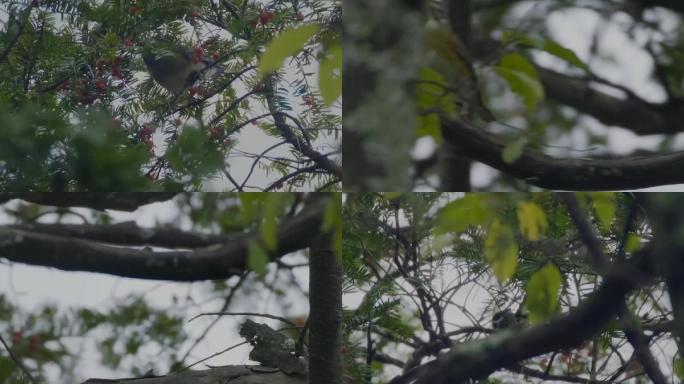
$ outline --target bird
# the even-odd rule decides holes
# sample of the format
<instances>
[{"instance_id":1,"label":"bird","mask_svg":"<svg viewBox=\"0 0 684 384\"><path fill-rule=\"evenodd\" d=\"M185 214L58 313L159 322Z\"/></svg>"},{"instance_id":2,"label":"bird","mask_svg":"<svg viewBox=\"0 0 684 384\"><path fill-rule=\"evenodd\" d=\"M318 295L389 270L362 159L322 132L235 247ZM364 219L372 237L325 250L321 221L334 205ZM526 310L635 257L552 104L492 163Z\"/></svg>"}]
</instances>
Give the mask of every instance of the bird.
<instances>
[{"instance_id":1,"label":"bird","mask_svg":"<svg viewBox=\"0 0 684 384\"><path fill-rule=\"evenodd\" d=\"M169 92L173 94L178 94L196 82L201 76L201 72L213 62L203 59L201 48L194 49L181 45L164 41L154 41L152 44L146 44L143 48L142 57L153 79Z\"/></svg>"},{"instance_id":2,"label":"bird","mask_svg":"<svg viewBox=\"0 0 684 384\"><path fill-rule=\"evenodd\" d=\"M492 328L496 330L504 329L522 325L522 324L526 319L526 315L519 311L514 313L509 309L505 309L494 314L492 318Z\"/></svg>"}]
</instances>

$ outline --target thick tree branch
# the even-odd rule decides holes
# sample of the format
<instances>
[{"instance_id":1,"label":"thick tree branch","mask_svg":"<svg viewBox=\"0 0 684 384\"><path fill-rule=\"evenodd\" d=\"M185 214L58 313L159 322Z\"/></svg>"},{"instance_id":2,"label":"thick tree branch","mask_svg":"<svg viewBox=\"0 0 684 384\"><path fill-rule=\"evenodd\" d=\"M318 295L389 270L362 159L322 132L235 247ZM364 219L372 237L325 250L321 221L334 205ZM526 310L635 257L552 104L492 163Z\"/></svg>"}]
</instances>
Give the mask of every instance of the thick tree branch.
<instances>
[{"instance_id":1,"label":"thick tree branch","mask_svg":"<svg viewBox=\"0 0 684 384\"><path fill-rule=\"evenodd\" d=\"M53 224L35 223L10 225L9 228L18 229L34 233L41 233L49 235L84 239L107 243L123 245L147 245L168 248L193 248L204 247L216 244L232 242L234 238L230 235L219 235L185 231L170 227L140 227L133 220L110 225L96 224L85 224L81 225L67 224Z\"/></svg>"},{"instance_id":2,"label":"thick tree branch","mask_svg":"<svg viewBox=\"0 0 684 384\"><path fill-rule=\"evenodd\" d=\"M198 371L186 371L165 376L117 379L89 379L81 384L222 384L230 382L230 384L246 384L259 382L260 383L266 382L276 384L307 384L308 382L306 377L299 375L294 375L290 376L278 370L270 371L260 366L229 366L213 367L210 369Z\"/></svg>"},{"instance_id":3,"label":"thick tree branch","mask_svg":"<svg viewBox=\"0 0 684 384\"><path fill-rule=\"evenodd\" d=\"M76 192L70 193L35 193L0 193L0 204L8 201L12 199L21 199L25 201L43 205L49 205L63 207L74 207L72 206L85 207L100 210L108 209L126 211L134 211L142 205L150 204L156 202L171 200L178 193L165 193L157 192L135 193L114 192L104 193L95 192L89 193Z\"/></svg>"},{"instance_id":4,"label":"thick tree branch","mask_svg":"<svg viewBox=\"0 0 684 384\"><path fill-rule=\"evenodd\" d=\"M536 186L548 189L577 191L590 190L614 190L643 188L660 185L684 183L684 174L680 171L684 165L684 152L676 152L657 156L616 159L555 159L543 154L526 151L512 164L505 163L500 156L506 144L496 137L487 133L481 128L470 123L462 121L442 121L442 132L445 139L467 156Z\"/></svg>"},{"instance_id":5,"label":"thick tree branch","mask_svg":"<svg viewBox=\"0 0 684 384\"><path fill-rule=\"evenodd\" d=\"M8 227L0 227L0 256L12 261L35 265L47 266L70 271L84 271L104 273L126 277L161 280L186 281L217 279L224 279L243 272L245 268L248 243L260 239L259 232L230 235L230 241L201 248L191 251L156 252L150 249L133 249L101 244L93 241L32 232ZM271 258L275 259L294 251L306 248L319 233L327 201L326 196L315 196L299 215L284 221L279 226L277 250L271 253Z\"/></svg>"},{"instance_id":6,"label":"thick tree branch","mask_svg":"<svg viewBox=\"0 0 684 384\"><path fill-rule=\"evenodd\" d=\"M670 134L684 131L684 109L666 104L654 104L634 97L620 98L598 90L590 85L591 79L578 78L540 67L536 67L546 91L547 96L563 104L574 108L580 112L590 115L604 124L623 127L639 135L664 134Z\"/></svg>"}]
</instances>

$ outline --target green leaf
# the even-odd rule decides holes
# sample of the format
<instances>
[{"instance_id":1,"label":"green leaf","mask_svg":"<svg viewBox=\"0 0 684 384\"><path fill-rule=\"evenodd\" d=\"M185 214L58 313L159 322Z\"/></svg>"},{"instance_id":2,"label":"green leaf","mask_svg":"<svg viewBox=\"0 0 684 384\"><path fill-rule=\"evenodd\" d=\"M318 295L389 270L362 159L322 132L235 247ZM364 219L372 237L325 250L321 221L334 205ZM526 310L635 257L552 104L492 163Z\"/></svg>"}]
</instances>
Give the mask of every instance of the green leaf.
<instances>
[{"instance_id":1,"label":"green leaf","mask_svg":"<svg viewBox=\"0 0 684 384\"><path fill-rule=\"evenodd\" d=\"M581 69L588 71L589 69L586 63L585 63L570 49L553 40L533 37L523 34L518 31L505 31L503 39L504 42L515 42L533 48L542 50Z\"/></svg>"},{"instance_id":2,"label":"green leaf","mask_svg":"<svg viewBox=\"0 0 684 384\"><path fill-rule=\"evenodd\" d=\"M528 284L525 305L529 312L530 324L538 324L543 322L557 311L562 275L556 266L552 264L548 264L532 275Z\"/></svg>"},{"instance_id":3,"label":"green leaf","mask_svg":"<svg viewBox=\"0 0 684 384\"><path fill-rule=\"evenodd\" d=\"M485 258L499 281L503 283L509 279L515 272L518 262L517 256L518 252L518 246L510 226L501 223L499 219L495 219L489 228L488 234L484 246Z\"/></svg>"},{"instance_id":4,"label":"green leaf","mask_svg":"<svg viewBox=\"0 0 684 384\"><path fill-rule=\"evenodd\" d=\"M274 251L277 249L278 221L278 217L286 205L288 198L288 193L264 193L265 196L262 213L263 218L259 228L261 238L266 249L270 251Z\"/></svg>"},{"instance_id":5,"label":"green leaf","mask_svg":"<svg viewBox=\"0 0 684 384\"><path fill-rule=\"evenodd\" d=\"M446 79L440 73L433 69L425 67L421 69L419 76L419 80L416 87L416 105L420 111L435 111L435 113L425 114L417 114L416 134L418 138L428 136L433 138L437 143L441 143L442 139L441 132L441 122L439 112L443 112L447 114L455 111L455 100L452 94L444 92L444 88L447 84Z\"/></svg>"},{"instance_id":6,"label":"green leaf","mask_svg":"<svg viewBox=\"0 0 684 384\"><path fill-rule=\"evenodd\" d=\"M518 205L517 212L518 220L521 233L527 237L530 240L534 241L538 239L539 233L543 231L549 226L545 215L542 209L537 204L530 202L520 202Z\"/></svg>"},{"instance_id":7,"label":"green leaf","mask_svg":"<svg viewBox=\"0 0 684 384\"><path fill-rule=\"evenodd\" d=\"M459 199L453 201L449 203L441 209L438 216L436 234L451 232L460 233L472 225L483 225L487 223L493 215L492 213L487 194L480 194L470 193Z\"/></svg>"},{"instance_id":8,"label":"green leaf","mask_svg":"<svg viewBox=\"0 0 684 384\"><path fill-rule=\"evenodd\" d=\"M673 368L675 373L679 379L684 379L684 359L680 358L677 358L674 362Z\"/></svg>"},{"instance_id":9,"label":"green leaf","mask_svg":"<svg viewBox=\"0 0 684 384\"><path fill-rule=\"evenodd\" d=\"M641 240L639 236L635 234L629 234L626 241L624 249L625 249L625 252L631 253L637 250L641 247Z\"/></svg>"},{"instance_id":10,"label":"green leaf","mask_svg":"<svg viewBox=\"0 0 684 384\"><path fill-rule=\"evenodd\" d=\"M240 202L241 213L242 219L244 224L248 224L255 220L257 214L263 201L267 194L258 192L253 192L251 193L242 193L238 194Z\"/></svg>"},{"instance_id":11,"label":"green leaf","mask_svg":"<svg viewBox=\"0 0 684 384\"><path fill-rule=\"evenodd\" d=\"M615 217L616 209L615 193L611 192L591 192L590 195L592 199L594 209L602 230L605 232L609 232L612 221Z\"/></svg>"},{"instance_id":12,"label":"green leaf","mask_svg":"<svg viewBox=\"0 0 684 384\"><path fill-rule=\"evenodd\" d=\"M570 49L563 46L555 41L551 40L543 40L541 47L544 51L565 61L577 67L587 71L589 70L588 66Z\"/></svg>"},{"instance_id":13,"label":"green leaf","mask_svg":"<svg viewBox=\"0 0 684 384\"><path fill-rule=\"evenodd\" d=\"M342 48L340 44L336 44L328 49L324 57L320 62L319 77L319 87L321 96L325 105L330 106L342 95Z\"/></svg>"},{"instance_id":14,"label":"green leaf","mask_svg":"<svg viewBox=\"0 0 684 384\"><path fill-rule=\"evenodd\" d=\"M310 24L286 30L276 37L269 43L260 59L258 66L259 72L263 75L275 71L280 68L286 58L295 54L301 50L306 42L320 29L319 25L313 24Z\"/></svg>"},{"instance_id":15,"label":"green leaf","mask_svg":"<svg viewBox=\"0 0 684 384\"><path fill-rule=\"evenodd\" d=\"M248 248L247 267L251 270L255 272L262 277L266 274L266 267L269 260L268 255L266 251L258 242L254 241L250 241L248 244Z\"/></svg>"},{"instance_id":16,"label":"green leaf","mask_svg":"<svg viewBox=\"0 0 684 384\"><path fill-rule=\"evenodd\" d=\"M544 89L539 78L539 76L535 68L525 57L518 53L510 53L503 57L496 68L498 74L507 81L512 91L519 95L530 112L534 111L537 105L544 97Z\"/></svg>"},{"instance_id":17,"label":"green leaf","mask_svg":"<svg viewBox=\"0 0 684 384\"><path fill-rule=\"evenodd\" d=\"M389 200L395 200L401 197L403 193L401 192L383 192L382 195L384 199Z\"/></svg>"},{"instance_id":18,"label":"green leaf","mask_svg":"<svg viewBox=\"0 0 684 384\"><path fill-rule=\"evenodd\" d=\"M177 173L183 175L191 175L194 180L199 180L214 173L224 165L224 158L220 151L215 146L208 142L206 134L200 130L193 127L185 127L176 140L175 144L166 152L165 158L168 162L169 166Z\"/></svg>"},{"instance_id":19,"label":"green leaf","mask_svg":"<svg viewBox=\"0 0 684 384\"><path fill-rule=\"evenodd\" d=\"M525 137L521 137L506 145L502 153L502 159L505 163L510 164L514 163L522 154L524 149L529 140Z\"/></svg>"}]
</instances>

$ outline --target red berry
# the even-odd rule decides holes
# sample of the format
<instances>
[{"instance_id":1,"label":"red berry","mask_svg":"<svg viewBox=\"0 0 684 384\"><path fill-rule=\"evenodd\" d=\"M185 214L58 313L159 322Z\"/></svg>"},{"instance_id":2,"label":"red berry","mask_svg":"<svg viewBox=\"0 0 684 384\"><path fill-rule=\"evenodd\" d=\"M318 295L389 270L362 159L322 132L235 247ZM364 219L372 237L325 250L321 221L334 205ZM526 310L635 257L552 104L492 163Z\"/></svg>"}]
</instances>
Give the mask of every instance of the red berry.
<instances>
[{"instance_id":1,"label":"red berry","mask_svg":"<svg viewBox=\"0 0 684 384\"><path fill-rule=\"evenodd\" d=\"M36 352L38 350L39 342L39 338L35 335L34 335L30 337L29 343L29 347L32 352Z\"/></svg>"},{"instance_id":2,"label":"red berry","mask_svg":"<svg viewBox=\"0 0 684 384\"><path fill-rule=\"evenodd\" d=\"M125 38L123 41L123 44L128 47L133 46L134 44L133 40L129 38Z\"/></svg>"},{"instance_id":3,"label":"red berry","mask_svg":"<svg viewBox=\"0 0 684 384\"><path fill-rule=\"evenodd\" d=\"M137 5L132 5L134 6L129 7L128 11L130 15L131 14L134 15L142 13L142 8Z\"/></svg>"},{"instance_id":4,"label":"red berry","mask_svg":"<svg viewBox=\"0 0 684 384\"><path fill-rule=\"evenodd\" d=\"M201 16L200 12L196 10L193 10L191 14L192 19L193 18L197 18Z\"/></svg>"},{"instance_id":5,"label":"red berry","mask_svg":"<svg viewBox=\"0 0 684 384\"><path fill-rule=\"evenodd\" d=\"M216 127L212 127L210 131L210 137L214 139L220 138L221 134L222 133L220 128Z\"/></svg>"},{"instance_id":6,"label":"red berry","mask_svg":"<svg viewBox=\"0 0 684 384\"><path fill-rule=\"evenodd\" d=\"M12 342L13 344L17 344L20 342L21 342L23 336L21 331L15 331L12 335Z\"/></svg>"},{"instance_id":7,"label":"red berry","mask_svg":"<svg viewBox=\"0 0 684 384\"><path fill-rule=\"evenodd\" d=\"M216 61L218 61L220 58L220 54L218 52L214 52L212 55L212 59Z\"/></svg>"},{"instance_id":8,"label":"red berry","mask_svg":"<svg viewBox=\"0 0 684 384\"><path fill-rule=\"evenodd\" d=\"M312 106L313 104L313 97L312 99L311 95L307 95L303 97L305 104L308 106Z\"/></svg>"},{"instance_id":9,"label":"red berry","mask_svg":"<svg viewBox=\"0 0 684 384\"><path fill-rule=\"evenodd\" d=\"M259 20L262 25L266 25L267 24L272 20L274 16L274 12L267 10L262 10L259 15Z\"/></svg>"},{"instance_id":10,"label":"red berry","mask_svg":"<svg viewBox=\"0 0 684 384\"><path fill-rule=\"evenodd\" d=\"M103 79L97 79L95 83L95 87L100 90L106 90L107 88L107 84L105 80Z\"/></svg>"},{"instance_id":11,"label":"red berry","mask_svg":"<svg viewBox=\"0 0 684 384\"><path fill-rule=\"evenodd\" d=\"M194 86L193 86L189 88L188 91L189 96L191 97L195 96L198 92L198 87Z\"/></svg>"},{"instance_id":12,"label":"red berry","mask_svg":"<svg viewBox=\"0 0 684 384\"><path fill-rule=\"evenodd\" d=\"M304 16L302 12L300 10L298 13L297 11L296 18L299 22L300 21L304 20Z\"/></svg>"},{"instance_id":13,"label":"red berry","mask_svg":"<svg viewBox=\"0 0 684 384\"><path fill-rule=\"evenodd\" d=\"M249 122L254 126L257 126L257 119L253 119Z\"/></svg>"},{"instance_id":14,"label":"red berry","mask_svg":"<svg viewBox=\"0 0 684 384\"><path fill-rule=\"evenodd\" d=\"M111 71L110 71L112 76L116 78L121 79L123 78L123 74L120 68L118 67L112 67Z\"/></svg>"}]
</instances>

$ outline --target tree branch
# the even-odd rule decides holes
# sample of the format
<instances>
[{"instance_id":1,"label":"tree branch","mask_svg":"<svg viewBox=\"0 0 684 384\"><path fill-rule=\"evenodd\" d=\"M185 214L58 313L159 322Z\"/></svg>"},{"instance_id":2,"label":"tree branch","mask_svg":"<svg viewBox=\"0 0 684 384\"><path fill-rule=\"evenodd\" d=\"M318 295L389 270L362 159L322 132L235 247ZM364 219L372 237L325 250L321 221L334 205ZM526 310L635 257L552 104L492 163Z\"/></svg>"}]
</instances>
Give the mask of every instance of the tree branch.
<instances>
[{"instance_id":1,"label":"tree branch","mask_svg":"<svg viewBox=\"0 0 684 384\"><path fill-rule=\"evenodd\" d=\"M471 123L455 120L442 122L442 132L445 139L453 146L459 149L460 153L536 186L549 189L577 191L590 190L607 190L634 189L669 184L684 183L684 174L680 170L684 165L684 151L649 157L640 157L617 159L555 159L543 154L534 153L527 150L512 164L505 163L500 156L506 145L503 141Z\"/></svg>"},{"instance_id":2,"label":"tree branch","mask_svg":"<svg viewBox=\"0 0 684 384\"><path fill-rule=\"evenodd\" d=\"M231 240L190 251L155 252L150 249L133 249L107 245L88 240L58 236L6 227L0 227L0 255L9 260L34 265L46 266L71 271L84 271L104 273L126 277L161 280L190 281L228 278L245 271L248 243L260 238L259 232L242 233L230 235ZM297 216L285 220L280 224L278 234L278 248L270 254L270 258L275 259L294 251L306 248L319 233L323 216L327 203L327 198L316 197L312 199Z\"/></svg>"},{"instance_id":3,"label":"tree branch","mask_svg":"<svg viewBox=\"0 0 684 384\"><path fill-rule=\"evenodd\" d=\"M49 205L63 207L70 207L74 206L91 208L98 210L103 210L108 209L126 211L134 211L142 205L150 204L156 202L171 200L178 193L165 193L157 192L135 193L113 192L108 193L94 192L85 193L83 192L61 193L35 193L0 193L0 204L4 203L12 199L21 199L28 202L44 205Z\"/></svg>"}]
</instances>

